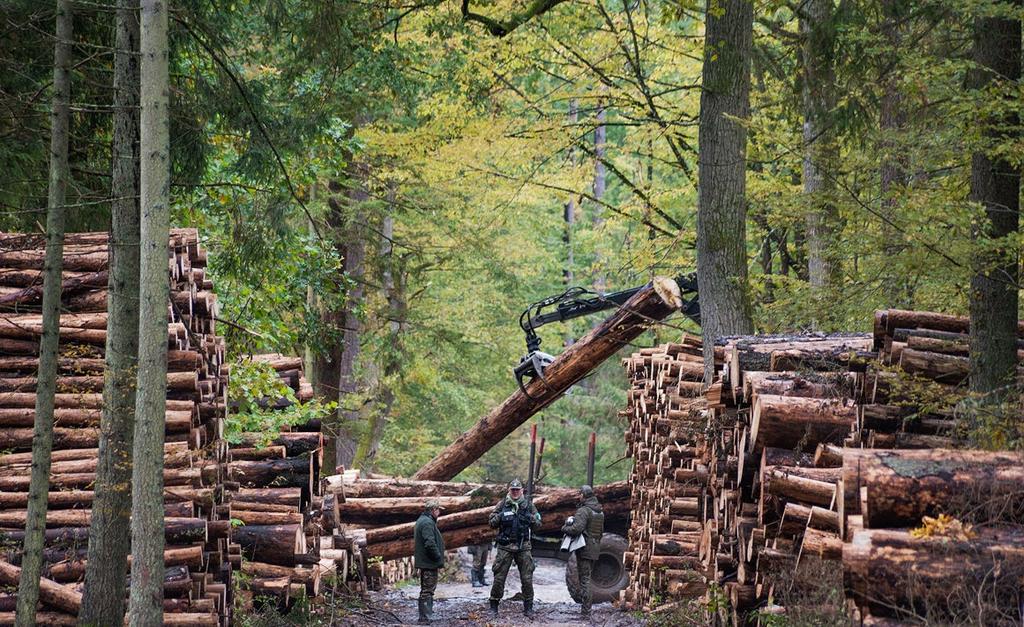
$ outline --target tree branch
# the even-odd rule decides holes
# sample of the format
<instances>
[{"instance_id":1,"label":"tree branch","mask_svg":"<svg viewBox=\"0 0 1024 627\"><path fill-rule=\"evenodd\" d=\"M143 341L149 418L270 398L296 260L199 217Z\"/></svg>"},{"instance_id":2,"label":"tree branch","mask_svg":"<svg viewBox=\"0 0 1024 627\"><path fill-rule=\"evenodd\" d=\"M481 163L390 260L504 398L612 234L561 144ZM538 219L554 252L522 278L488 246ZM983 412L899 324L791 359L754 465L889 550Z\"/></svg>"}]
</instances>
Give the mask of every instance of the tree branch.
<instances>
[{"instance_id":1,"label":"tree branch","mask_svg":"<svg viewBox=\"0 0 1024 627\"><path fill-rule=\"evenodd\" d=\"M479 14L471 12L469 8L470 0L462 0L461 11L464 21L481 23L493 37L503 38L531 19L544 13L567 0L533 0L524 11L511 14L503 21Z\"/></svg>"}]
</instances>

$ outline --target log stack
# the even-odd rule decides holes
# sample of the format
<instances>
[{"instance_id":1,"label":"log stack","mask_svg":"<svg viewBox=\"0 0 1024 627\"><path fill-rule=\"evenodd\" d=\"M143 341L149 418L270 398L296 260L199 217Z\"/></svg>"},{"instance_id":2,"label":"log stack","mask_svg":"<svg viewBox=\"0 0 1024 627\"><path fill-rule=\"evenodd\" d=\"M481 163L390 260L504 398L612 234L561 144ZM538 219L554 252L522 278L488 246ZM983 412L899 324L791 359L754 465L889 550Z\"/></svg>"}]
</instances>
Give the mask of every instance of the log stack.
<instances>
[{"instance_id":1,"label":"log stack","mask_svg":"<svg viewBox=\"0 0 1024 627\"><path fill-rule=\"evenodd\" d=\"M630 423L626 433L627 453L635 462L630 476L632 513L625 564L630 570L630 584L621 592L623 608L637 609L649 606L652 595L676 598L697 598L706 591L707 574L699 563L699 544L704 531L702 513L707 505L705 447L706 403L702 395L704 369L700 337L685 336L680 342L642 350L622 360L630 382L624 415Z\"/></svg>"},{"instance_id":2,"label":"log stack","mask_svg":"<svg viewBox=\"0 0 1024 627\"><path fill-rule=\"evenodd\" d=\"M165 460L166 563L165 584L165 621L175 624L216 625L230 621L232 569L228 548L230 522L219 515L226 458L222 440L225 381L219 374L225 351L224 339L216 334L216 298L205 270L207 257L195 229L176 229L171 232L168 250L170 293L168 312L168 362ZM82 587L98 451L106 329L108 238L106 233L68 234L65 244L59 367L44 573L50 593L41 597L41 614L54 624L73 623ZM19 548L23 538L29 481L40 327L41 273L46 244L42 236L5 234L0 235L0 396L0 490L0 535L10 548L4 553L5 584L20 562Z\"/></svg>"},{"instance_id":3,"label":"log stack","mask_svg":"<svg viewBox=\"0 0 1024 627\"><path fill-rule=\"evenodd\" d=\"M322 575L334 572L335 559L320 558L324 532L310 523L317 505L322 446L319 422L298 426L264 443L262 434L244 434L230 448L224 438L229 370L224 362L225 342L216 332L216 298L205 270L207 256L194 228L172 230L169 245L168 367L165 460L165 603L167 624L229 624L231 616L234 569L246 572L247 593L275 598L285 605L297 597L318 594ZM77 609L67 599L81 601L99 435L106 328L106 294L107 234L85 233L67 236L59 374L44 576L52 583L53 603L44 595L40 612L53 624L73 623ZM45 242L38 236L0 235L0 330L0 486L0 535L9 547L2 557L11 568L18 568L27 502L38 354L40 278ZM271 365L301 403L312 398L312 388L302 375L301 360L275 354L252 357ZM337 577L344 584L347 568L339 568ZM268 399L273 406L284 407L284 400Z\"/></svg>"},{"instance_id":4,"label":"log stack","mask_svg":"<svg viewBox=\"0 0 1024 627\"><path fill-rule=\"evenodd\" d=\"M721 346L725 356L705 394L704 418L689 430L697 436L684 444L693 454L695 492L700 491L698 559L681 572L697 585L657 588L652 575L645 590L625 590L619 603L627 608L654 611L649 594L676 604L704 586L722 590L730 606L717 617L739 625L753 612L799 615L808 605L829 605L814 589L844 589L848 601L832 619L842 621L846 612L865 624L893 624L924 616L939 623L970 615L998 623L998 615L1019 606L1024 575L1024 492L1019 454L954 450L952 405L960 398L959 358L965 359L966 318L892 310L876 315L875 335L725 338ZM640 476L652 473L648 447L635 442L661 423L657 371L642 360L669 350L667 345L638 353L625 362L631 384L629 413L634 423L626 438ZM656 532L655 502L642 496L634 500L633 517ZM630 556L643 556L649 542L642 528L631 534ZM929 367L919 366L913 350L928 352ZM960 598L938 582L954 581ZM930 401L920 401L922 388Z\"/></svg>"},{"instance_id":5,"label":"log stack","mask_svg":"<svg viewBox=\"0 0 1024 627\"><path fill-rule=\"evenodd\" d=\"M221 514L232 521L232 553L245 575L243 588L248 596L272 598L283 609L302 598L313 598L320 594L322 581L325 576L337 577L340 584L346 584L346 568L336 568L335 560L321 558L321 531L312 521L319 498L319 475L323 460L323 440L318 420L309 424L283 427L281 432L268 439L267 434L245 432L229 439L225 500ZM302 359L278 354L257 354L247 357L252 361L268 364L291 390L299 403L313 399L313 388L304 377ZM262 399L262 404L273 409L285 410L292 401L285 399ZM231 372L225 366L224 375Z\"/></svg>"}]
</instances>

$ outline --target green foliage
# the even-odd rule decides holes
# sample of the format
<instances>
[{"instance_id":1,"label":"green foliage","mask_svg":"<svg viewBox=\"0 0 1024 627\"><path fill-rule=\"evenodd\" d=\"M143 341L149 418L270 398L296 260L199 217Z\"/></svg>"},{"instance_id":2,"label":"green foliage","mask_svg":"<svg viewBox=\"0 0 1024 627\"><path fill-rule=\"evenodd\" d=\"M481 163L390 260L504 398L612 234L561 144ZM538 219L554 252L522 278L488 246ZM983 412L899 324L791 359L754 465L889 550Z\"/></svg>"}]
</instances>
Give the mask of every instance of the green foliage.
<instances>
[{"instance_id":1,"label":"green foliage","mask_svg":"<svg viewBox=\"0 0 1024 627\"><path fill-rule=\"evenodd\" d=\"M233 369L229 440L242 432L274 433L282 427L343 410L358 411L361 467L408 476L515 389L511 371L526 347L516 321L525 305L574 284L614 290L693 270L698 164L696 146L703 56L703 4L689 0L638 3L615 0L564 2L496 40L478 23L464 23L458 3L275 2L187 0L177 4L172 25L173 198L176 224L199 227L218 294L218 332L226 335L232 358L265 350L324 358L343 344L347 322L332 313L351 310L360 330L355 393L300 406L266 368L240 361ZM828 25L838 98L827 114L839 157L825 172L840 221L828 245L841 266L840 281L823 291L810 288L807 275L806 217L814 202L802 191L804 157L801 38L794 6L778 1L757 4L749 120L748 127L748 262L758 331L869 330L875 308L894 306L964 313L976 259L1020 254L1023 237L975 238L979 207L969 202L971 152L978 150L1020 163L1024 154L1013 117L1021 101L1017 82L995 81L982 90L967 90L974 18L981 15L1021 16L1018 4L988 0L838 4ZM51 9L46 3L7 2L0 10L8 27L0 35L5 65L18 70L0 73L0 150L0 228L36 229L46 197L47 113L41 106L52 74ZM109 117L112 22L102 5L85 3L76 18L72 168L73 230L107 228ZM630 467L621 455L625 380L614 358L535 418L546 443L543 481L552 485L583 482L586 437L598 433L597 482L626 478ZM958 404L966 441L993 447L1019 447L1021 440L1012 402L987 406L907 381L903 392L925 411ZM526 475L528 424L463 473L466 480ZM541 329L545 351L552 353L589 330L598 317ZM900 94L905 120L896 128L881 129L879 119L887 89ZM673 340L693 325L673 320L637 340L637 347ZM883 192L879 169L895 162L906 175ZM366 251L362 275L344 270L356 242ZM886 36L887 5L898 11L899 41ZM515 2L482 5L482 14L502 16ZM565 207L571 200L576 220L566 238ZM598 126L607 134L602 156L594 142ZM262 399L283 399L284 409L271 411ZM604 171L604 194L595 193L598 169Z\"/></svg>"},{"instance_id":2,"label":"green foliage","mask_svg":"<svg viewBox=\"0 0 1024 627\"><path fill-rule=\"evenodd\" d=\"M286 428L307 423L322 418L335 410L336 402L325 403L318 399L303 403L299 401L291 387L281 380L275 370L266 362L238 360L231 366L229 402L236 411L229 413L225 423L225 438L228 442L238 444L245 433L258 433L262 437L259 446L267 446Z\"/></svg>"},{"instance_id":3,"label":"green foliage","mask_svg":"<svg viewBox=\"0 0 1024 627\"><path fill-rule=\"evenodd\" d=\"M1022 395L1018 384L983 396L972 394L963 399L956 407L956 416L959 429L959 434L968 446L997 451L1024 451L1024 423L1020 420Z\"/></svg>"}]
</instances>

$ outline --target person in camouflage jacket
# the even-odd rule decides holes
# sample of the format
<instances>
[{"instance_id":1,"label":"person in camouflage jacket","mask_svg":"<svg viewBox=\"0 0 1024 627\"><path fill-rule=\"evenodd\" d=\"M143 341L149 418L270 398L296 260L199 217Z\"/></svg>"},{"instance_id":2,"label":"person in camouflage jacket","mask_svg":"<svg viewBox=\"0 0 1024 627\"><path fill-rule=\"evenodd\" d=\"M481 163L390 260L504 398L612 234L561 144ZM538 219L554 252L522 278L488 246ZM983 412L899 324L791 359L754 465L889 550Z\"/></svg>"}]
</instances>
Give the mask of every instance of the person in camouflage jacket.
<instances>
[{"instance_id":1,"label":"person in camouflage jacket","mask_svg":"<svg viewBox=\"0 0 1024 627\"><path fill-rule=\"evenodd\" d=\"M535 566L531 550L532 533L540 528L541 516L531 500L524 496L522 483L515 478L509 485L508 494L495 507L489 517L489 526L498 530L496 541L497 551L492 568L494 577L490 595L490 610L492 618L497 618L499 604L504 594L505 583L510 566L514 561L520 574L525 613L527 617L533 617L533 572Z\"/></svg>"},{"instance_id":2,"label":"person in camouflage jacket","mask_svg":"<svg viewBox=\"0 0 1024 627\"><path fill-rule=\"evenodd\" d=\"M604 515L600 504L591 486L583 485L580 491L580 505L573 516L568 519L562 528L562 532L568 536L577 536L584 534L586 545L575 552L582 598L582 605L581 614L585 617L589 616L592 604L591 599L591 577L594 565L600 554L600 547L604 526Z\"/></svg>"}]
</instances>

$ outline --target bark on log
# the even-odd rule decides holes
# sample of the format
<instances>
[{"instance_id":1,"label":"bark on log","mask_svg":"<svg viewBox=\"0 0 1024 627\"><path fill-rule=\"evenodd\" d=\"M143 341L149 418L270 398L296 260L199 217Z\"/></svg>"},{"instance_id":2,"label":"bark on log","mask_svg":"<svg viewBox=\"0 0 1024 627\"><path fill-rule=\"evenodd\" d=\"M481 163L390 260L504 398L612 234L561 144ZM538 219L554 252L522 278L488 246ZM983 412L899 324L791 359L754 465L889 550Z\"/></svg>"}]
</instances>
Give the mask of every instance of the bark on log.
<instances>
[{"instance_id":1,"label":"bark on log","mask_svg":"<svg viewBox=\"0 0 1024 627\"><path fill-rule=\"evenodd\" d=\"M82 599L81 594L67 587L47 578L41 578L39 586L39 600L46 605L74 615L80 610ZM21 575L21 568L5 562L0 562L0 582L8 586L18 586Z\"/></svg>"},{"instance_id":2,"label":"bark on log","mask_svg":"<svg viewBox=\"0 0 1024 627\"><path fill-rule=\"evenodd\" d=\"M848 436L856 420L856 405L847 400L816 399L789 397L773 395L758 395L753 404L750 440L753 444L752 451L757 453L764 447L775 447L813 451L819 442L842 443L844 438Z\"/></svg>"},{"instance_id":3,"label":"bark on log","mask_svg":"<svg viewBox=\"0 0 1024 627\"><path fill-rule=\"evenodd\" d=\"M302 525L304 521L304 515L301 511L285 512L255 511L238 509L233 506L231 507L230 518L239 520L246 525Z\"/></svg>"},{"instance_id":4,"label":"bark on log","mask_svg":"<svg viewBox=\"0 0 1024 627\"><path fill-rule=\"evenodd\" d=\"M286 566L296 566L295 556L306 552L305 538L301 525L243 525L234 529L232 533L232 540L241 546L244 555L251 560Z\"/></svg>"},{"instance_id":5,"label":"bark on log","mask_svg":"<svg viewBox=\"0 0 1024 627\"><path fill-rule=\"evenodd\" d=\"M755 394L765 394L814 398L850 398L854 396L857 377L852 373L816 373L812 374L792 372L763 372L751 371L743 373L743 400L748 401L752 400Z\"/></svg>"},{"instance_id":6,"label":"bark on log","mask_svg":"<svg viewBox=\"0 0 1024 627\"><path fill-rule=\"evenodd\" d=\"M234 498L248 502L264 503L280 505L287 505L297 509L301 506L302 498L302 492L300 488L241 488L234 493Z\"/></svg>"},{"instance_id":7,"label":"bark on log","mask_svg":"<svg viewBox=\"0 0 1024 627\"><path fill-rule=\"evenodd\" d=\"M803 503L824 506L830 506L835 498L836 484L840 474L839 469L808 469L788 467L770 467L762 474L762 482L764 493L775 496L798 501ZM825 480L808 476L808 470L829 471ZM830 476L835 478L831 481L827 480Z\"/></svg>"},{"instance_id":8,"label":"bark on log","mask_svg":"<svg viewBox=\"0 0 1024 627\"><path fill-rule=\"evenodd\" d=\"M864 523L867 528L917 526L923 516L947 513L967 521L1024 523L1024 456L1016 453L935 449L916 450L866 450L849 457L843 468L844 488L855 494L866 488Z\"/></svg>"},{"instance_id":9,"label":"bark on log","mask_svg":"<svg viewBox=\"0 0 1024 627\"><path fill-rule=\"evenodd\" d=\"M824 531L808 527L804 532L803 539L801 546L801 558L808 556L818 557L827 560L838 561L842 559L843 549L843 544L837 533L828 531Z\"/></svg>"},{"instance_id":10,"label":"bark on log","mask_svg":"<svg viewBox=\"0 0 1024 627\"><path fill-rule=\"evenodd\" d=\"M337 509L341 521L367 520L371 521L375 518L389 518L400 517L404 518L417 517L424 511L425 498L405 497L403 498L363 498L357 499L349 498L338 504ZM454 497L436 497L446 516L451 514L493 505L496 499L489 496L456 496Z\"/></svg>"},{"instance_id":11,"label":"bark on log","mask_svg":"<svg viewBox=\"0 0 1024 627\"><path fill-rule=\"evenodd\" d=\"M37 625L45 625L48 627L76 627L78 620L76 616L72 614L42 610L35 613L34 618ZM0 612L0 627L15 627L16 623L16 617L15 612Z\"/></svg>"},{"instance_id":12,"label":"bark on log","mask_svg":"<svg viewBox=\"0 0 1024 627\"><path fill-rule=\"evenodd\" d=\"M471 464L487 451L531 417L559 398L570 387L592 371L595 367L651 326L653 322L661 320L679 309L682 303L678 286L672 280L659 277L638 292L614 313L561 354L545 371L545 381L535 380L528 384L526 390L529 396L519 389L466 432L461 435L444 450L415 474L414 479L449 480Z\"/></svg>"},{"instance_id":13,"label":"bark on log","mask_svg":"<svg viewBox=\"0 0 1024 627\"><path fill-rule=\"evenodd\" d=\"M245 574L255 577L278 577L287 576L292 583L299 583L304 585L310 594L318 594L322 570L318 565L310 568L304 567L289 567L251 561L243 561L241 570Z\"/></svg>"},{"instance_id":14,"label":"bark on log","mask_svg":"<svg viewBox=\"0 0 1024 627\"><path fill-rule=\"evenodd\" d=\"M188 547L169 547L164 549L164 560L165 566L188 566L191 570L200 571L204 564L204 555L203 546L197 545ZM58 583L71 583L83 580L89 560L76 558L61 561L49 566L48 571L49 577ZM131 554L128 558L129 569L131 564Z\"/></svg>"},{"instance_id":15,"label":"bark on log","mask_svg":"<svg viewBox=\"0 0 1024 627\"><path fill-rule=\"evenodd\" d=\"M965 357L928 352L905 348L901 354L899 363L901 368L907 373L920 375L938 382L955 385L964 381L969 373L969 359Z\"/></svg>"},{"instance_id":16,"label":"bark on log","mask_svg":"<svg viewBox=\"0 0 1024 627\"><path fill-rule=\"evenodd\" d=\"M241 485L248 488L271 487L297 487L305 490L307 494L312 492L312 461L307 457L290 458L258 461L236 461L228 464L228 476L230 480L236 481Z\"/></svg>"},{"instance_id":17,"label":"bark on log","mask_svg":"<svg viewBox=\"0 0 1024 627\"><path fill-rule=\"evenodd\" d=\"M968 540L947 537L913 538L908 530L864 529L854 532L852 541L843 545L844 581L858 604L884 616L902 608L918 612L934 612L932 619L939 623L956 622L957 610L970 612L959 617L969 616L983 625L988 621L976 612L984 608L995 616L1016 616L1024 596L1024 590L1020 583L1024 577L1024 538L1019 531L979 530L975 538Z\"/></svg>"},{"instance_id":18,"label":"bark on log","mask_svg":"<svg viewBox=\"0 0 1024 627\"><path fill-rule=\"evenodd\" d=\"M323 447L323 438L320 432L289 432L280 434L269 442L270 445L283 446L287 452L286 457L296 457L306 454L314 453ZM253 433L243 433L238 446L253 447L258 448L264 444L263 434Z\"/></svg>"}]
</instances>

